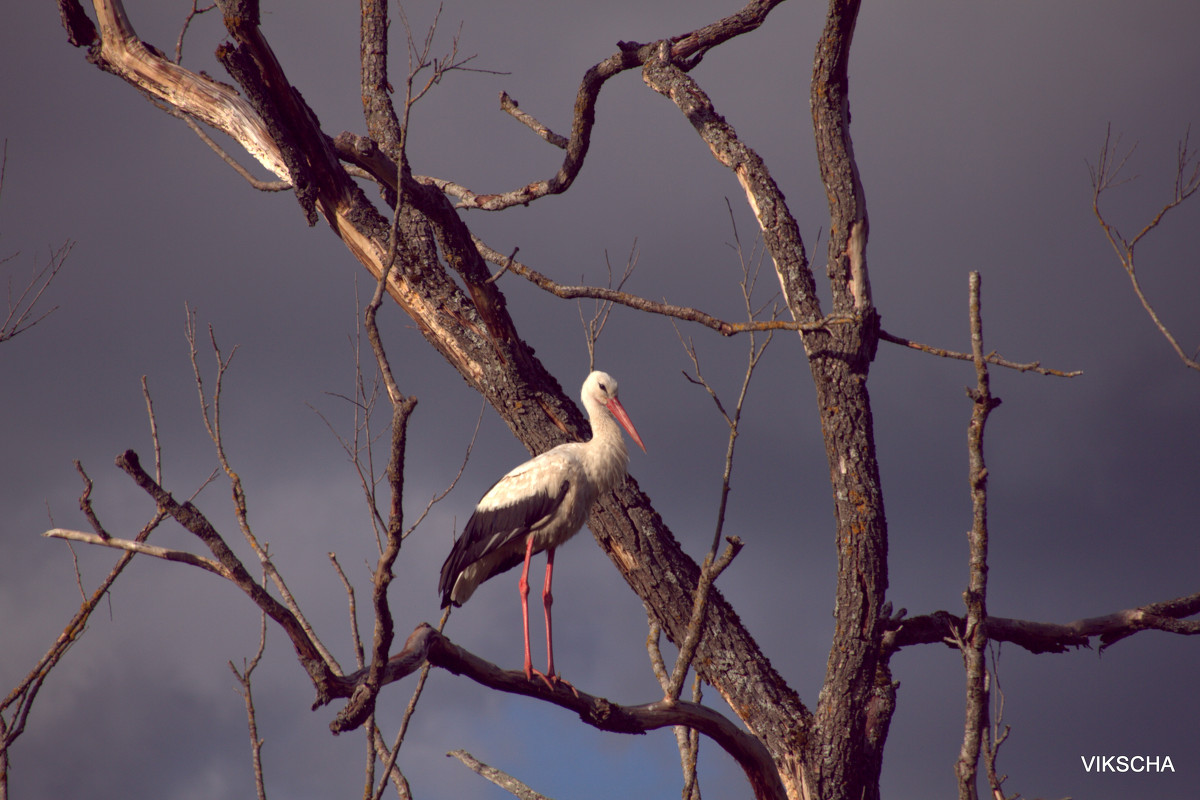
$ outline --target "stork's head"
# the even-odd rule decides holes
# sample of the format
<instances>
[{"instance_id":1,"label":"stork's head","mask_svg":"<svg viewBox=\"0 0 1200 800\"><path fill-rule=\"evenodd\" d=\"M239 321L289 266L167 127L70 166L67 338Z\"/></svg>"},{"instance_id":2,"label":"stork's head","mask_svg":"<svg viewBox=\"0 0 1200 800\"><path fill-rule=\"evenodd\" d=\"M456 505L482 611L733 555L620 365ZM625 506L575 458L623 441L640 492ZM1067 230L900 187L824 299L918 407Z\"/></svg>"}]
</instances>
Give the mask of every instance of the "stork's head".
<instances>
[{"instance_id":1,"label":"stork's head","mask_svg":"<svg viewBox=\"0 0 1200 800\"><path fill-rule=\"evenodd\" d=\"M642 450L645 451L645 446L618 398L618 385L616 379L602 371L593 371L588 376L583 385L581 392L581 399L590 414L593 407L600 406L606 409L625 429Z\"/></svg>"}]
</instances>

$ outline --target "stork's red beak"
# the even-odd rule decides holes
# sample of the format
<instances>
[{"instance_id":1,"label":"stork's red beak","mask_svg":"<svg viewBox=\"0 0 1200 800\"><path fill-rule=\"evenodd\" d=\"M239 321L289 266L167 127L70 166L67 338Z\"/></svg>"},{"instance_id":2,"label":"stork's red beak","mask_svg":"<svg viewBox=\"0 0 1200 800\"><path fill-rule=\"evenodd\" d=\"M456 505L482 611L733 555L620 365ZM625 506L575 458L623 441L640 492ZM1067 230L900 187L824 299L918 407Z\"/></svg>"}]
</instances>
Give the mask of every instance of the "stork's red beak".
<instances>
[{"instance_id":1,"label":"stork's red beak","mask_svg":"<svg viewBox=\"0 0 1200 800\"><path fill-rule=\"evenodd\" d=\"M622 425L632 438L645 453L646 449L645 446L618 398L614 397L607 401L606 406L618 421Z\"/></svg>"}]
</instances>

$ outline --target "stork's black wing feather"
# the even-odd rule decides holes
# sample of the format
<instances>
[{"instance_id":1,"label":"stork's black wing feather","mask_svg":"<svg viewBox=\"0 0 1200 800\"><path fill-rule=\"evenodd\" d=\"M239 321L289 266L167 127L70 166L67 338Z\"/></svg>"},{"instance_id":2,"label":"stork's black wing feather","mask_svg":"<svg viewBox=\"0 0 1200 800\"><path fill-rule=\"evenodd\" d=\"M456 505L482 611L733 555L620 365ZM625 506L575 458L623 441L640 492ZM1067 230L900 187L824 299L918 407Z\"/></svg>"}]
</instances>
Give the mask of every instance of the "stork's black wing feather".
<instances>
[{"instance_id":1,"label":"stork's black wing feather","mask_svg":"<svg viewBox=\"0 0 1200 800\"><path fill-rule=\"evenodd\" d=\"M526 535L535 530L559 508L568 492L570 482L564 479L555 494L543 491L524 496L513 504L486 509L478 509L473 513L444 563L441 571L438 590L441 595L443 608L451 604L451 595L455 582L464 569L491 554L501 552L511 543L518 540L523 542ZM524 561L524 547L511 550L510 554L493 564L487 575L479 579L480 583L506 571Z\"/></svg>"}]
</instances>

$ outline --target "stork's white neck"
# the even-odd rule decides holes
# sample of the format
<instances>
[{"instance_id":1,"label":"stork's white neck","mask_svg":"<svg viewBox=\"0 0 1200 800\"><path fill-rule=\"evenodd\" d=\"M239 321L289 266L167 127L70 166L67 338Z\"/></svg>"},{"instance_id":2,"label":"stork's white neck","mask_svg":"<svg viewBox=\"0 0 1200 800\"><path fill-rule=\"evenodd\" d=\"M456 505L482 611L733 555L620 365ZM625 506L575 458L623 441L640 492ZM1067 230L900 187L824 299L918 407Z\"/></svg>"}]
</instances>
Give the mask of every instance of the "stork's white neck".
<instances>
[{"instance_id":1,"label":"stork's white neck","mask_svg":"<svg viewBox=\"0 0 1200 800\"><path fill-rule=\"evenodd\" d=\"M626 473L629 457L627 448L621 428L607 407L590 396L585 401L593 436L586 444L585 468L591 480L601 493L614 489L623 479Z\"/></svg>"}]
</instances>

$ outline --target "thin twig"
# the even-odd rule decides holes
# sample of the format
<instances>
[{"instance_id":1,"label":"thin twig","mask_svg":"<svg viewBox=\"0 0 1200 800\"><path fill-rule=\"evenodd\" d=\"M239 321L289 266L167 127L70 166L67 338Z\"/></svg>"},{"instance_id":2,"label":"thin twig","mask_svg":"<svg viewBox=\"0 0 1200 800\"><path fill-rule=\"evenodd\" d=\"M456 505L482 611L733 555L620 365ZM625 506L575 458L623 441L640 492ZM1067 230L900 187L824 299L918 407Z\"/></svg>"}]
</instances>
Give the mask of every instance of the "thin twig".
<instances>
[{"instance_id":1,"label":"thin twig","mask_svg":"<svg viewBox=\"0 0 1200 800\"><path fill-rule=\"evenodd\" d=\"M386 781L390 778L401 800L411 800L411 790L404 775L395 765L395 751L390 749L384 740L377 725L372 725L369 734L369 753L372 760L370 775L374 774L374 760L377 759L385 764L385 777L381 789L386 787ZM373 789L374 783L373 779L369 779L368 788L364 793L364 799L369 800L376 795Z\"/></svg>"},{"instance_id":2,"label":"thin twig","mask_svg":"<svg viewBox=\"0 0 1200 800\"><path fill-rule=\"evenodd\" d=\"M696 778L696 769L699 737L698 732L685 726L678 725L671 728L675 737L685 784L683 794L684 800L699 800L699 790ZM652 668L665 696L670 692L671 682L660 647L661 624L647 613L649 629L646 645ZM694 681L692 702L699 703L702 681L697 674Z\"/></svg>"},{"instance_id":3,"label":"thin twig","mask_svg":"<svg viewBox=\"0 0 1200 800\"><path fill-rule=\"evenodd\" d=\"M30 329L58 310L57 304L34 317L33 313L45 293L64 265L74 245L72 241L67 241L56 250L51 252L45 264L31 276L14 300L11 278L7 283L7 314L0 326L0 342L4 342ZM0 157L0 184L2 184L3 161ZM0 264L13 258L17 254L0 260Z\"/></svg>"},{"instance_id":4,"label":"thin twig","mask_svg":"<svg viewBox=\"0 0 1200 800\"><path fill-rule=\"evenodd\" d=\"M1022 372L1034 372L1041 375L1072 378L1083 374L1082 370L1064 371L1042 367L1040 361L1024 363L1014 362L1000 356L993 352L983 355L983 361L989 364ZM923 344L891 334L880 328L879 335L880 340L899 345L940 357L968 361L974 361L974 354L958 352Z\"/></svg>"},{"instance_id":5,"label":"thin twig","mask_svg":"<svg viewBox=\"0 0 1200 800\"><path fill-rule=\"evenodd\" d=\"M104 537L93 533L61 528L53 528L42 533L44 537L104 546L133 553L139 553L170 561L188 564L211 572L229 580L233 580L233 574L218 561L188 552L150 545L138 541L111 537Z\"/></svg>"},{"instance_id":6,"label":"thin twig","mask_svg":"<svg viewBox=\"0 0 1200 800\"><path fill-rule=\"evenodd\" d=\"M702 567L694 597L692 613L684 640L680 647L679 651L666 692L665 700L672 703L678 701L687 672L690 668L702 635L710 588L716 579L732 561L741 550L743 544L739 537L727 537L728 546L720 558L714 561L711 557L706 557Z\"/></svg>"},{"instance_id":7,"label":"thin twig","mask_svg":"<svg viewBox=\"0 0 1200 800\"><path fill-rule=\"evenodd\" d=\"M493 283L503 275L510 267L514 258L519 251L520 247L514 247L513 251L510 254L500 270L485 280L485 284Z\"/></svg>"},{"instance_id":8,"label":"thin twig","mask_svg":"<svg viewBox=\"0 0 1200 800\"><path fill-rule=\"evenodd\" d=\"M750 332L746 369L739 394L732 415L727 412L716 391L702 375L695 345L690 339L685 342L678 328L673 323L676 333L693 363L695 378L684 373L687 380L704 388L709 394L726 423L729 430L716 523L712 543L709 550L709 560L716 559L723 530L731 481L736 443L738 437L741 415L754 371L773 338L774 331L768 331L766 338L760 345L755 332ZM772 303L771 318L776 319L780 310L772 298L758 308L754 308L753 295L762 263L762 253L756 261L753 251L748 260L742 247L731 205L726 198L734 240L734 248L737 255L742 276L739 284L748 321L753 323L768 303Z\"/></svg>"},{"instance_id":9,"label":"thin twig","mask_svg":"<svg viewBox=\"0 0 1200 800\"><path fill-rule=\"evenodd\" d=\"M992 659L992 668L990 672L991 684L994 688L993 701L994 707L993 720L990 727L984 730L984 747L985 767L989 783L995 800L1006 800L1003 790L1003 784L1008 775L997 775L996 762L1000 748L1010 735L1010 726L1004 725L1001 731L1004 714L1005 697L999 679L998 661L1000 653L1000 646L993 642L989 642Z\"/></svg>"},{"instance_id":10,"label":"thin twig","mask_svg":"<svg viewBox=\"0 0 1200 800\"><path fill-rule=\"evenodd\" d=\"M223 379L238 349L235 345L228 357L224 357L216 340L213 328L209 326L209 341L216 363L216 372L211 399L206 395L198 359L195 312L185 305L185 337L189 346L189 353L201 407L203 422L215 449L218 461L230 481L233 498L235 516L244 538L253 550L264 570L281 595L284 604L294 619L303 629L309 643L313 645L334 674L341 675L341 669L333 655L321 641L312 625L301 610L297 601L271 560L268 551L258 540L250 527L246 496L240 476L232 467L226 455L221 430L221 404ZM205 544L218 543L222 547L228 547L213 528L212 539ZM247 576L249 583L254 584L253 579ZM248 584L242 587L249 590Z\"/></svg>"},{"instance_id":11,"label":"thin twig","mask_svg":"<svg viewBox=\"0 0 1200 800\"><path fill-rule=\"evenodd\" d=\"M396 264L400 245L399 222L402 204L398 202L392 225L391 242L387 260L380 274L372 297L363 314L364 326L380 374L392 406L391 445L386 475L391 496L386 529L386 546L377 563L372 580L372 600L375 622L368 676L355 700L356 714L369 717L373 712L394 632L394 626L387 595L393 576L392 569L401 547L403 530L403 471L408 421L417 404L415 396L405 396L400 390L393 374L376 321L388 281Z\"/></svg>"},{"instance_id":12,"label":"thin twig","mask_svg":"<svg viewBox=\"0 0 1200 800\"><path fill-rule=\"evenodd\" d=\"M251 747L252 763L258 800L265 800L266 796L261 754L263 741L258 735L256 712L253 701L251 681L252 674L260 662L265 650L267 630L267 617L264 611L260 616L260 635L258 649L248 663L244 661L241 673L230 660L228 664L240 686L239 693L243 698L246 709Z\"/></svg>"},{"instance_id":13,"label":"thin twig","mask_svg":"<svg viewBox=\"0 0 1200 800\"><path fill-rule=\"evenodd\" d=\"M694 600L693 616L671 676L666 677L665 668L654 662L655 656L661 662L656 624L652 625L653 639L647 643L651 653L652 662L668 701L677 700L698 644L709 586L726 564L715 564L724 525L741 414L754 370L774 335L773 331L767 333L766 340L760 344L755 333L750 333L747 366L738 398L732 415L728 412L714 388L703 378L695 345L690 339L686 342L672 319L676 333L693 363L695 379L684 373L685 378L705 388L725 421L729 431L713 542L703 563L701 577ZM740 288L747 317L751 322L771 304L771 317L776 318L778 311L773 298L755 308L753 296L762 262L761 253L756 260L754 250L748 259L741 243L731 205L727 198L726 203L730 218L734 240L733 247L737 255L741 272ZM685 783L683 793L684 800L699 800L700 795L696 772L699 738L695 731L676 727L675 732ZM702 684L697 674L694 682L693 701L699 702ZM729 560L737 553L733 551L726 554ZM716 574L709 575L709 571L715 569Z\"/></svg>"},{"instance_id":14,"label":"thin twig","mask_svg":"<svg viewBox=\"0 0 1200 800\"><path fill-rule=\"evenodd\" d=\"M481 403L480 412L470 440L465 450L463 459L456 474L446 488L433 496L411 526L402 534L402 538L406 538L414 532L432 510L433 506L445 498L453 490L464 473L478 436L486 407L486 403Z\"/></svg>"},{"instance_id":15,"label":"thin twig","mask_svg":"<svg viewBox=\"0 0 1200 800\"><path fill-rule=\"evenodd\" d=\"M519 780L497 769L479 761L466 751L460 749L448 752L447 756L456 758L470 769L521 800L549 800L547 797L535 791Z\"/></svg>"},{"instance_id":16,"label":"thin twig","mask_svg":"<svg viewBox=\"0 0 1200 800\"><path fill-rule=\"evenodd\" d=\"M87 597L48 650L25 676L0 703L0 767L7 769L9 748L24 732L27 720L44 682L74 643L83 634L92 613L133 558L134 552L126 551L94 591ZM76 467L84 481L85 487L79 502L96 533L87 535L95 536L98 544L107 544L112 540L92 510L90 502L91 481L77 460ZM142 544L167 515L158 508L152 517L137 534L135 542ZM6 774L0 777L0 787L7 784ZM7 721L3 715L10 708L12 713Z\"/></svg>"},{"instance_id":17,"label":"thin twig","mask_svg":"<svg viewBox=\"0 0 1200 800\"><path fill-rule=\"evenodd\" d=\"M584 319L582 302L577 303L580 319L584 332L589 359L589 371L595 370L595 347L609 318L613 305L612 301L596 300L591 319ZM635 237L622 275L615 288L619 292L636 270L639 254L636 238ZM613 275L611 263L605 250L605 263L607 271L607 288L612 289Z\"/></svg>"},{"instance_id":18,"label":"thin twig","mask_svg":"<svg viewBox=\"0 0 1200 800\"><path fill-rule=\"evenodd\" d=\"M327 554L348 596L348 606L350 625L350 629L355 655L355 660L357 668L361 669L365 666L364 651L357 620L356 596L353 586L346 576L338 561L335 553L331 552Z\"/></svg>"},{"instance_id":19,"label":"thin twig","mask_svg":"<svg viewBox=\"0 0 1200 800\"><path fill-rule=\"evenodd\" d=\"M364 306L360 303L357 276L354 281L356 316L357 323L351 350L355 368L355 398L334 392L326 393L350 404L353 410L353 434L351 439L342 436L334 425L321 411L310 405L310 409L323 421L345 452L359 479L368 510L379 554L383 554L386 522L378 507L376 488L382 477L376 474L374 462L374 446L381 434L372 434L371 426L381 383L381 376L377 367L372 371L373 377L369 387L365 380L362 360L363 318Z\"/></svg>"},{"instance_id":20,"label":"thin twig","mask_svg":"<svg viewBox=\"0 0 1200 800\"><path fill-rule=\"evenodd\" d=\"M1135 248L1140 241L1158 227L1167 213L1187 200L1200 189L1200 162L1195 151L1189 148L1190 127L1178 145L1172 197L1132 239L1127 239L1105 217L1100 208L1100 198L1103 193L1136 177L1124 178L1118 177L1135 150L1136 144L1122 155L1120 151L1120 136L1112 143L1110 123L1095 166L1088 164L1093 188L1092 205L1093 212L1130 281L1134 293L1155 326L1167 341L1186 367L1200 371L1200 364L1195 353L1189 356L1159 316L1141 287L1136 273Z\"/></svg>"},{"instance_id":21,"label":"thin twig","mask_svg":"<svg viewBox=\"0 0 1200 800\"><path fill-rule=\"evenodd\" d=\"M265 181L254 176L218 143L189 115L171 106L160 106L165 112L182 120L216 155L236 172L254 189L265 192L279 192L291 190L293 186L292 182L283 180Z\"/></svg>"},{"instance_id":22,"label":"thin twig","mask_svg":"<svg viewBox=\"0 0 1200 800\"><path fill-rule=\"evenodd\" d=\"M162 472L161 449L152 399L148 387L147 377L143 374L141 381L142 392L146 404L155 458L155 480L162 484Z\"/></svg>"},{"instance_id":23,"label":"thin twig","mask_svg":"<svg viewBox=\"0 0 1200 800\"><path fill-rule=\"evenodd\" d=\"M466 67L476 56L459 57L458 52L462 30L461 22L452 39L450 51L440 59L431 55L435 36L443 8L440 2L422 44L419 49L403 5L397 7L406 35L409 69L405 85L405 100L400 122L400 154L405 152L409 118L413 106L427 94L450 71L481 72L491 74L508 74L490 70ZM427 69L431 71L423 86L416 86L417 76Z\"/></svg>"},{"instance_id":24,"label":"thin twig","mask_svg":"<svg viewBox=\"0 0 1200 800\"><path fill-rule=\"evenodd\" d=\"M175 64L181 64L183 43L188 30L195 17L212 10L216 7L216 2L212 3L204 8L198 8L198 0L193 0L192 7L186 17L177 39L175 51Z\"/></svg>"}]
</instances>

